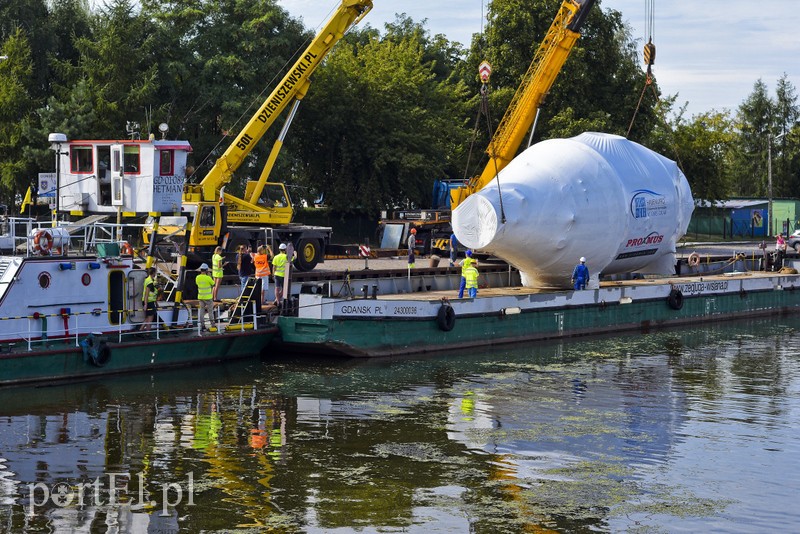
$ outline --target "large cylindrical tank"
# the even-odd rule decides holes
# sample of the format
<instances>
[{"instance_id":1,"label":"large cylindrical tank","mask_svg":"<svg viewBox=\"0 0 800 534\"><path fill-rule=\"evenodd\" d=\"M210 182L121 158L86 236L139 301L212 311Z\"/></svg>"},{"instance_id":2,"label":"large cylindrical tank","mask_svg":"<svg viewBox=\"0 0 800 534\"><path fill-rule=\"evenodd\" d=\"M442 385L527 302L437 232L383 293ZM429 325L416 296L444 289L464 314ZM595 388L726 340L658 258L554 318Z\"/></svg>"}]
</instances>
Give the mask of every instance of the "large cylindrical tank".
<instances>
[{"instance_id":1,"label":"large cylindrical tank","mask_svg":"<svg viewBox=\"0 0 800 534\"><path fill-rule=\"evenodd\" d=\"M487 252L506 260L521 271L523 284L529 287L568 287L574 266L584 256L595 286L599 274L635 273L674 274L676 242L685 234L695 204L686 178L673 161L643 146L616 135L588 132L573 138L548 140L532 146L519 155L499 174L499 178L465 200L453 211L452 222L457 239L465 246Z\"/></svg>"}]
</instances>

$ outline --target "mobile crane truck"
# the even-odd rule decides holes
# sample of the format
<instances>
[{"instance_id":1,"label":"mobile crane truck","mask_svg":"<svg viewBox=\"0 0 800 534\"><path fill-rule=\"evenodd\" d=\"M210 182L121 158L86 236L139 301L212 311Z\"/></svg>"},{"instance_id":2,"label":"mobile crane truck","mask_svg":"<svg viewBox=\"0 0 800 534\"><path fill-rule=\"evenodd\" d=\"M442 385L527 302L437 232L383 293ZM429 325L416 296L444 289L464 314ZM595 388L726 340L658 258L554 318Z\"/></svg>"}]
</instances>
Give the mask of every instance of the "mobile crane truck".
<instances>
[{"instance_id":1,"label":"mobile crane truck","mask_svg":"<svg viewBox=\"0 0 800 534\"><path fill-rule=\"evenodd\" d=\"M198 183L186 183L183 188L182 209L189 214L188 247L188 260L189 264L210 263L214 248L220 245L229 254L241 244L248 244L254 248L260 243L268 244L276 252L279 243L292 243L297 252L296 269L309 272L322 260L332 234L332 228L295 224L291 222L294 214L290 197L283 183L269 182L268 179L300 101L305 96L310 84L310 77L337 42L372 9L373 0L342 0L341 4L283 78L235 138L233 143L217 160L206 176ZM244 199L223 191L252 149L291 103L291 110L273 147L258 181L247 180ZM152 236L162 234L181 235L187 223L186 217L160 217L156 225L149 225L144 232L144 242L150 243Z\"/></svg>"}]
</instances>

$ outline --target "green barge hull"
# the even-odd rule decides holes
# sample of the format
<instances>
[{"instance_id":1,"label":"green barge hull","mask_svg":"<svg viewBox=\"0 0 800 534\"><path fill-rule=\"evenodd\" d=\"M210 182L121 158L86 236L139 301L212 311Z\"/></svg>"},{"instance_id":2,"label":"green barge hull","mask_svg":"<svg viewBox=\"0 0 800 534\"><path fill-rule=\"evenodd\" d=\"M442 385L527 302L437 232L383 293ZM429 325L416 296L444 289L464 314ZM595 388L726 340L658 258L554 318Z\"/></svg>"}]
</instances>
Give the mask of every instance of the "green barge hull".
<instances>
[{"instance_id":1,"label":"green barge hull","mask_svg":"<svg viewBox=\"0 0 800 534\"><path fill-rule=\"evenodd\" d=\"M641 330L759 316L794 313L800 308L800 279L799 275L753 272L710 276L602 283L599 289L579 291L547 291L518 287L481 289L477 298L456 299L453 291L435 291L424 293L389 295L374 299L339 300L313 295L301 295L300 308L303 317L279 317L280 341L283 349L355 357L395 356L453 349L624 331Z\"/></svg>"},{"instance_id":2,"label":"green barge hull","mask_svg":"<svg viewBox=\"0 0 800 534\"><path fill-rule=\"evenodd\" d=\"M149 371L159 369L222 362L259 356L270 343L278 332L277 326L262 329L238 332L227 332L200 336L193 332L184 330L162 332L157 340L154 334L127 334L122 342L103 342L103 360L85 356L83 348L76 346L74 338L37 342L31 350L27 350L24 341L10 346L6 345L0 355L0 386L38 382L47 383L63 380L71 380L103 377L120 373ZM109 338L116 337L110 333Z\"/></svg>"}]
</instances>

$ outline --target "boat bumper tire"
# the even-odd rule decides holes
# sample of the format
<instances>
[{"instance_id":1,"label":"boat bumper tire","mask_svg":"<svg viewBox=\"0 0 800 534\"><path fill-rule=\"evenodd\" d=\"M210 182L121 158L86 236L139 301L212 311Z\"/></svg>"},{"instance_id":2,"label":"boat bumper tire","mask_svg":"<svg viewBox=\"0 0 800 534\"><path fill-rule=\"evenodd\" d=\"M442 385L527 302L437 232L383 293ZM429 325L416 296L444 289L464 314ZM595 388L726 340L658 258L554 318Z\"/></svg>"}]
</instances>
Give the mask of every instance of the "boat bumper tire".
<instances>
[{"instance_id":1,"label":"boat bumper tire","mask_svg":"<svg viewBox=\"0 0 800 534\"><path fill-rule=\"evenodd\" d=\"M85 361L97 367L102 367L111 359L111 349L105 341L91 334L80 343L84 356Z\"/></svg>"},{"instance_id":2,"label":"boat bumper tire","mask_svg":"<svg viewBox=\"0 0 800 534\"><path fill-rule=\"evenodd\" d=\"M445 304L443 304L438 311L436 321L438 326L441 330L446 332L450 331L454 328L456 316L452 306Z\"/></svg>"},{"instance_id":3,"label":"boat bumper tire","mask_svg":"<svg viewBox=\"0 0 800 534\"><path fill-rule=\"evenodd\" d=\"M667 301L670 308L674 310L678 310L682 309L684 297L681 291L676 289L672 289L669 294Z\"/></svg>"}]
</instances>

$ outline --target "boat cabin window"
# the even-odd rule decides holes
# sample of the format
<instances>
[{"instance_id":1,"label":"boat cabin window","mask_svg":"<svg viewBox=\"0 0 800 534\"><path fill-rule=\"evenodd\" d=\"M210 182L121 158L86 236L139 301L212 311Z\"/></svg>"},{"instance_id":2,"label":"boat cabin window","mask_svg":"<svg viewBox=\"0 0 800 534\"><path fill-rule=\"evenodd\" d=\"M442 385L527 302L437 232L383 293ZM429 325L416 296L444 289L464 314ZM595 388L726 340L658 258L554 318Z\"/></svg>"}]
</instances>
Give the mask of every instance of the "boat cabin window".
<instances>
[{"instance_id":1,"label":"boat cabin window","mask_svg":"<svg viewBox=\"0 0 800 534\"><path fill-rule=\"evenodd\" d=\"M174 150L160 150L160 176L169 176L174 175Z\"/></svg>"},{"instance_id":2,"label":"boat cabin window","mask_svg":"<svg viewBox=\"0 0 800 534\"><path fill-rule=\"evenodd\" d=\"M123 164L125 173L134 174L138 174L140 171L140 147L137 145L125 145L124 147Z\"/></svg>"},{"instance_id":3,"label":"boat cabin window","mask_svg":"<svg viewBox=\"0 0 800 534\"><path fill-rule=\"evenodd\" d=\"M290 205L290 202L285 193L285 189L278 184L274 184L266 183L260 198L259 199L259 204L269 207L286 207Z\"/></svg>"},{"instance_id":4,"label":"boat cabin window","mask_svg":"<svg viewBox=\"0 0 800 534\"><path fill-rule=\"evenodd\" d=\"M91 173L93 169L92 146L70 146L70 165L71 173L75 174L80 173Z\"/></svg>"}]
</instances>

